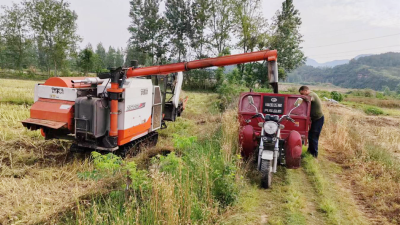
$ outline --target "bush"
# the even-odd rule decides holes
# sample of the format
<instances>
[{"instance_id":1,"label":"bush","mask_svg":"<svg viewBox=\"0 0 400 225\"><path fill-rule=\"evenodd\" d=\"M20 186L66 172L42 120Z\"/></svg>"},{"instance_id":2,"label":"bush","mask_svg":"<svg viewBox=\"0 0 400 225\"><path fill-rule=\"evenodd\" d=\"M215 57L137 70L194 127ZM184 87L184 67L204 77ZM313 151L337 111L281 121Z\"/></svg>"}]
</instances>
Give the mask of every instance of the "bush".
<instances>
[{"instance_id":1,"label":"bush","mask_svg":"<svg viewBox=\"0 0 400 225\"><path fill-rule=\"evenodd\" d=\"M331 97L332 99L337 101L340 102L343 100L343 95L340 93L336 91L332 91L331 93Z\"/></svg>"},{"instance_id":2,"label":"bush","mask_svg":"<svg viewBox=\"0 0 400 225\"><path fill-rule=\"evenodd\" d=\"M298 89L295 87L290 87L287 89L287 93L288 92L292 94L298 94Z\"/></svg>"},{"instance_id":3,"label":"bush","mask_svg":"<svg viewBox=\"0 0 400 225\"><path fill-rule=\"evenodd\" d=\"M372 97L374 97L374 93L376 92L371 89L365 89L363 90L356 90L348 92L348 94L352 94L354 96Z\"/></svg>"},{"instance_id":4,"label":"bush","mask_svg":"<svg viewBox=\"0 0 400 225\"><path fill-rule=\"evenodd\" d=\"M380 108L372 106L367 106L364 108L364 112L369 115L380 115L384 114L383 110Z\"/></svg>"},{"instance_id":5,"label":"bush","mask_svg":"<svg viewBox=\"0 0 400 225\"><path fill-rule=\"evenodd\" d=\"M384 94L381 92L376 92L376 98L380 99L384 99Z\"/></svg>"},{"instance_id":6,"label":"bush","mask_svg":"<svg viewBox=\"0 0 400 225\"><path fill-rule=\"evenodd\" d=\"M374 97L374 91L370 89L365 89L364 92L364 96L367 97Z\"/></svg>"},{"instance_id":7,"label":"bush","mask_svg":"<svg viewBox=\"0 0 400 225\"><path fill-rule=\"evenodd\" d=\"M220 103L220 109L223 110L227 108L229 104L233 103L236 104L235 98L236 100L239 96L241 92L249 91L249 89L245 87L237 85L224 83L216 89L219 95Z\"/></svg>"}]
</instances>

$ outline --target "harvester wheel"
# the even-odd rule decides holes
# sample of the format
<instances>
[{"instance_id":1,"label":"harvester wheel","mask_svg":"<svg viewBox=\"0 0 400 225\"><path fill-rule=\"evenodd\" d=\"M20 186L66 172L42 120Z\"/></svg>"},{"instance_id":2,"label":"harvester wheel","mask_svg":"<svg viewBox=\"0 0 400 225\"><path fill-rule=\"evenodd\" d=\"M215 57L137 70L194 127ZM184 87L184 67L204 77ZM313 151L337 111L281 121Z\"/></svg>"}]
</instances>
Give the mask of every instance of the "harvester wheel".
<instances>
[{"instance_id":1,"label":"harvester wheel","mask_svg":"<svg viewBox=\"0 0 400 225\"><path fill-rule=\"evenodd\" d=\"M271 187L272 182L272 178L273 172L272 174L272 169L271 164L272 166L272 160L268 160L262 159L261 164L261 171L260 169L261 175L261 185L262 187L267 189Z\"/></svg>"}]
</instances>

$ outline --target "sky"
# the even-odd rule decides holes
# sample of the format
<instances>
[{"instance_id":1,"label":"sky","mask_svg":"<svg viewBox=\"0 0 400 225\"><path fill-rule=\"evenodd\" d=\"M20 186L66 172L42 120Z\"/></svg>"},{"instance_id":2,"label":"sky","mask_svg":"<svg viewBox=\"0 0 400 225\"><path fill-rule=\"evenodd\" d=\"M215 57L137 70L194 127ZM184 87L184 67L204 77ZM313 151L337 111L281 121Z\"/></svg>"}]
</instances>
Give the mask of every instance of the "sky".
<instances>
[{"instance_id":1,"label":"sky","mask_svg":"<svg viewBox=\"0 0 400 225\"><path fill-rule=\"evenodd\" d=\"M377 54L391 51L400 52L400 0L294 0L295 8L299 10L302 18L301 32L304 36L302 46L306 56L321 63L334 60L349 59L361 54ZM78 18L78 34L84 39L80 45L82 49L90 42L94 48L101 41L106 48L110 46L121 48L125 48L130 35L127 29L130 23L129 12L130 7L129 0L68 0L71 4L71 8L76 11ZM276 11L280 9L283 0L262 0L262 13L270 22ZM14 1L19 4L20 0L0 0L0 5L10 6Z\"/></svg>"}]
</instances>

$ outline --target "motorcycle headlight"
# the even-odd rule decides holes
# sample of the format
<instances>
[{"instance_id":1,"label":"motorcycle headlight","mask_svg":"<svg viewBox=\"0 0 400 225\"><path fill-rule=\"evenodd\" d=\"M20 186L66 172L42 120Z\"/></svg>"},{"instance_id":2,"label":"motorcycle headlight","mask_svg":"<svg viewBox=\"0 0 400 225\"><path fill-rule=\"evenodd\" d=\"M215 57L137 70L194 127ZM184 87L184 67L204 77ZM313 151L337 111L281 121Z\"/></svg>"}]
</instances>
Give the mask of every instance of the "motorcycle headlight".
<instances>
[{"instance_id":1,"label":"motorcycle headlight","mask_svg":"<svg viewBox=\"0 0 400 225\"><path fill-rule=\"evenodd\" d=\"M266 133L271 135L272 134L276 133L276 132L278 129L278 124L276 122L270 121L268 121L264 123L264 130Z\"/></svg>"}]
</instances>

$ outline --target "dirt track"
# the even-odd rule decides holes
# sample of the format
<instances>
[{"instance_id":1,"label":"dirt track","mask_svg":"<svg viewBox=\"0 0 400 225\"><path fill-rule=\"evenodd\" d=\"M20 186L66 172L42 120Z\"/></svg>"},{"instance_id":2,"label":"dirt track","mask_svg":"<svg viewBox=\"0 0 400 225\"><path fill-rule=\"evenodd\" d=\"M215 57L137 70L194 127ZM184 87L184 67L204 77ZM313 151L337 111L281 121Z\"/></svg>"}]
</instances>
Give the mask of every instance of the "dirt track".
<instances>
[{"instance_id":1,"label":"dirt track","mask_svg":"<svg viewBox=\"0 0 400 225\"><path fill-rule=\"evenodd\" d=\"M226 215L225 221L229 224L372 224L396 224L400 223L396 207L396 198L389 197L379 200L379 195L395 195L399 189L399 181L389 177L382 185L379 177L375 178L369 178L368 184L362 183L366 178L374 175L373 168L378 165L384 171L381 176L390 176L384 174L392 172L384 166L384 162L374 161L364 157L370 157L364 148L365 139L358 139L351 137L354 132L376 142L386 137L386 145L383 149L390 154L397 155L399 150L398 138L400 134L399 119L390 117L367 116L362 112L345 106L326 104L324 108L327 121L324 126L324 130L321 136L320 153L318 160L307 157L303 159L302 168L295 170L287 170L283 168L274 176L273 186L271 190L263 190L258 187L256 182L249 186L238 209L234 213ZM345 151L356 151L357 146L364 149L359 158ZM341 144L331 144L339 142L345 138L348 142ZM343 116L347 118L346 122L341 121ZM342 128L346 128L345 132L340 132ZM372 190L371 186L379 188ZM249 176L250 180L255 178ZM394 192L390 194L386 191ZM388 134L384 133L388 130Z\"/></svg>"}]
</instances>

